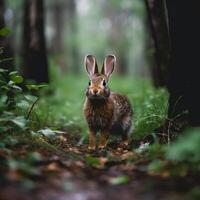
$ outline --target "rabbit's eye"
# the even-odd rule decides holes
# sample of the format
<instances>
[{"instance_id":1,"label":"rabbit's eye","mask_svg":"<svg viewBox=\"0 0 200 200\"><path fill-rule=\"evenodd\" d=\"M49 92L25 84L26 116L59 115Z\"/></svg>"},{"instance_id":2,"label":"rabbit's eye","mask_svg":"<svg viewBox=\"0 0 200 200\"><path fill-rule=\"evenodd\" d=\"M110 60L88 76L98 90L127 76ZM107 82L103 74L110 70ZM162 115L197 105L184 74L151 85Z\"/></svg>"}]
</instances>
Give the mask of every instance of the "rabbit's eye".
<instances>
[{"instance_id":1,"label":"rabbit's eye","mask_svg":"<svg viewBox=\"0 0 200 200\"><path fill-rule=\"evenodd\" d=\"M106 86L106 82L107 81L103 80L103 86Z\"/></svg>"},{"instance_id":2,"label":"rabbit's eye","mask_svg":"<svg viewBox=\"0 0 200 200\"><path fill-rule=\"evenodd\" d=\"M91 85L91 81L89 81L88 85L89 83L89 87Z\"/></svg>"}]
</instances>

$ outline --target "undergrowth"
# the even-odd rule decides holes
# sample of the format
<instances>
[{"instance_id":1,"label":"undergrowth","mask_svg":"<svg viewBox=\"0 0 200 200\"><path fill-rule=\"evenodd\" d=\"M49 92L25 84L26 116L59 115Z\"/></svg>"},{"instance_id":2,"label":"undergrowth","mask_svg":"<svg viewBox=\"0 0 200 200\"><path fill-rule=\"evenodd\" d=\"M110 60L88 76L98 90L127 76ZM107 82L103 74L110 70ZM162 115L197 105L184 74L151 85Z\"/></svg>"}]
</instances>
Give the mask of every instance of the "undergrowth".
<instances>
[{"instance_id":1,"label":"undergrowth","mask_svg":"<svg viewBox=\"0 0 200 200\"><path fill-rule=\"evenodd\" d=\"M45 127L54 126L61 129L71 129L79 127L84 138L87 137L87 128L82 111L85 95L85 90L88 83L88 79L87 75L81 75L63 74L58 70L52 68L52 81L48 89L51 94L46 96L47 91L43 91L40 99L36 106L32 115L33 124L40 127ZM168 101L168 93L164 88L158 89L154 88L150 80L138 79L130 77L120 77L113 75L110 79L109 85L112 91L118 92L128 96L133 107L134 113L133 120L134 128L131 137L134 139L141 139L144 137L153 133L154 129L162 125L167 117Z\"/></svg>"},{"instance_id":2,"label":"undergrowth","mask_svg":"<svg viewBox=\"0 0 200 200\"><path fill-rule=\"evenodd\" d=\"M87 127L82 113L82 109L85 96L84 91L87 86L88 80L87 76L67 74L63 74L57 70L52 69L51 82L48 86L33 84L27 84L17 72L9 72L5 70L0 70L0 84L1 88L0 105L0 152L3 156L0 155L1 168L7 167L11 170L15 168L22 170L25 174L37 173L37 168L32 168L32 163L43 158L37 151L41 148L44 153L44 151L61 154L65 154L61 148L54 141L66 141L62 134L81 135L82 137L80 141L87 142ZM119 92L128 96L133 107L134 113L133 122L134 120L134 129L130 139L142 141L145 136L152 135L155 137L154 130L162 125L167 118L168 98L168 92L164 89L155 89L149 80L137 79L130 77L124 77L112 76L109 83L111 90ZM145 170L151 175L157 175L166 177L171 176L179 176L183 177L187 175L191 172L200 172L199 146L200 138L199 129L194 129L187 132L180 137L177 141L164 145L159 144L158 139L155 138L155 142L152 146L148 143L141 143L139 147L132 149L138 156L139 160L149 161ZM27 153L25 157L18 156L15 150L18 147L23 147L25 145ZM138 163L138 159L132 159L132 163ZM85 156L86 163L89 157ZM91 156L91 160L97 159ZM78 146L78 143L71 146Z\"/></svg>"}]
</instances>

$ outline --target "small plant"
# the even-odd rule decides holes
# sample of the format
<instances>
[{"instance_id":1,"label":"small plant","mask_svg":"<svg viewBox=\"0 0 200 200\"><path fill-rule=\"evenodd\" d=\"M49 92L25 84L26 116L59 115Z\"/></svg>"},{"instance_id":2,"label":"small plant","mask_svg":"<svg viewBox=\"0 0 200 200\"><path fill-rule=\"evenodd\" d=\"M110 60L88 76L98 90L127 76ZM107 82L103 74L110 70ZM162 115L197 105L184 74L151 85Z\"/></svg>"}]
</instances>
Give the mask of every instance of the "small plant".
<instances>
[{"instance_id":1,"label":"small plant","mask_svg":"<svg viewBox=\"0 0 200 200\"><path fill-rule=\"evenodd\" d=\"M186 131L183 135L179 137L177 141L170 146L170 148L168 148L166 154L166 158L172 161L185 162L192 164L190 165L195 165L198 170L200 170L200 156L199 152L200 138L200 130L198 129L193 129Z\"/></svg>"},{"instance_id":2,"label":"small plant","mask_svg":"<svg viewBox=\"0 0 200 200\"><path fill-rule=\"evenodd\" d=\"M35 106L39 99L38 95L33 95L32 92L36 93L41 88L45 85L38 85L32 84L27 85L23 77L16 71L9 71L5 69L0 69L0 133L0 152L2 152L0 159L1 166L0 169L6 169L16 174L21 173L25 174L26 176L33 175L38 175L38 169L34 165L34 161L38 159L39 161L39 155L37 152L33 153L31 149L33 145L35 138L39 138L39 132L37 136L33 137L31 133L30 125L32 112ZM22 158L20 156L19 149L17 150L18 156L14 155L16 154L15 150L18 145L22 147L24 143L28 144L29 150L26 151L26 155ZM20 148L22 151L24 150Z\"/></svg>"},{"instance_id":3,"label":"small plant","mask_svg":"<svg viewBox=\"0 0 200 200\"><path fill-rule=\"evenodd\" d=\"M163 176L174 176L183 177L187 175L191 172L194 174L199 173L200 169L200 156L199 152L200 136L200 130L198 129L190 129L192 130L188 130L182 134L179 138L170 145L164 146L163 144L162 146L157 144L152 146L148 151L146 155L151 162L148 166L148 171L151 173Z\"/></svg>"},{"instance_id":4,"label":"small plant","mask_svg":"<svg viewBox=\"0 0 200 200\"><path fill-rule=\"evenodd\" d=\"M7 132L8 130L12 131L14 128L16 132L18 128L25 130L27 122L33 108L33 107L38 99L38 97L36 96L31 95L29 91L34 89L34 90L38 89L44 86L32 85L25 85L25 83L23 77L19 75L20 74L16 71L9 72L9 71L4 69L0 69L0 94L1 92L0 101L0 115L1 113L0 122L0 128L1 132Z\"/></svg>"}]
</instances>

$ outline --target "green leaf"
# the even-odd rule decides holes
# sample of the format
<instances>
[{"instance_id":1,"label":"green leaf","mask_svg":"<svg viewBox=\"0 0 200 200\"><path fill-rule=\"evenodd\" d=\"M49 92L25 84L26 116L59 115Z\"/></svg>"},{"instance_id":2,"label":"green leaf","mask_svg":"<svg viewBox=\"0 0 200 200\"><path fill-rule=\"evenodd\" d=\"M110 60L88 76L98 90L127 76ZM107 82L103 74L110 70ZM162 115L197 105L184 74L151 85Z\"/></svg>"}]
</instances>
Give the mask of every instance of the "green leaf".
<instances>
[{"instance_id":1,"label":"green leaf","mask_svg":"<svg viewBox=\"0 0 200 200\"><path fill-rule=\"evenodd\" d=\"M2 59L1 58L0 63L13 60L13 58L8 58L10 57ZM1 55L3 52L3 50L1 50L0 53Z\"/></svg>"},{"instance_id":2,"label":"green leaf","mask_svg":"<svg viewBox=\"0 0 200 200\"><path fill-rule=\"evenodd\" d=\"M17 108L24 110L29 109L30 105L30 103L28 101L24 100L19 100L21 101L17 102L16 107L17 105Z\"/></svg>"},{"instance_id":3,"label":"green leaf","mask_svg":"<svg viewBox=\"0 0 200 200\"><path fill-rule=\"evenodd\" d=\"M0 80L0 84L2 85L6 85L8 83L2 80Z\"/></svg>"},{"instance_id":4,"label":"green leaf","mask_svg":"<svg viewBox=\"0 0 200 200\"><path fill-rule=\"evenodd\" d=\"M14 83L18 84L23 82L23 77L19 75L14 74L10 76L10 81L11 79Z\"/></svg>"},{"instance_id":5,"label":"green leaf","mask_svg":"<svg viewBox=\"0 0 200 200\"><path fill-rule=\"evenodd\" d=\"M36 152L32 152L30 153L29 153L28 157L28 161L32 163L33 162L41 161L42 159L42 157L40 153Z\"/></svg>"},{"instance_id":6,"label":"green leaf","mask_svg":"<svg viewBox=\"0 0 200 200\"><path fill-rule=\"evenodd\" d=\"M8 91L10 89L6 86L1 86L1 89Z\"/></svg>"},{"instance_id":7,"label":"green leaf","mask_svg":"<svg viewBox=\"0 0 200 200\"><path fill-rule=\"evenodd\" d=\"M44 129L42 129L37 132L40 133L46 136L54 136L55 134L56 133L52 130L48 128Z\"/></svg>"},{"instance_id":8,"label":"green leaf","mask_svg":"<svg viewBox=\"0 0 200 200\"><path fill-rule=\"evenodd\" d=\"M23 117L25 116L20 116L16 117L13 119L10 120L16 125L22 129L24 129L26 125L27 120Z\"/></svg>"},{"instance_id":9,"label":"green leaf","mask_svg":"<svg viewBox=\"0 0 200 200\"><path fill-rule=\"evenodd\" d=\"M37 96L29 95L24 95L25 100L31 103L35 102L38 98Z\"/></svg>"},{"instance_id":10,"label":"green leaf","mask_svg":"<svg viewBox=\"0 0 200 200\"><path fill-rule=\"evenodd\" d=\"M47 87L47 84L41 84L36 86L38 86L38 88L42 88Z\"/></svg>"},{"instance_id":11,"label":"green leaf","mask_svg":"<svg viewBox=\"0 0 200 200\"><path fill-rule=\"evenodd\" d=\"M39 89L37 85L31 84L25 86L29 89L27 90L38 90Z\"/></svg>"},{"instance_id":12,"label":"green leaf","mask_svg":"<svg viewBox=\"0 0 200 200\"><path fill-rule=\"evenodd\" d=\"M160 172L164 169L165 165L165 162L161 160L155 160L151 162L148 166L148 171L151 172Z\"/></svg>"},{"instance_id":13,"label":"green leaf","mask_svg":"<svg viewBox=\"0 0 200 200\"><path fill-rule=\"evenodd\" d=\"M43 88L47 86L46 84L34 85L36 84L29 84L25 86L30 90L40 90L38 89Z\"/></svg>"},{"instance_id":14,"label":"green leaf","mask_svg":"<svg viewBox=\"0 0 200 200\"><path fill-rule=\"evenodd\" d=\"M9 87L10 86L14 85L14 83L11 79L8 83Z\"/></svg>"},{"instance_id":15,"label":"green leaf","mask_svg":"<svg viewBox=\"0 0 200 200\"><path fill-rule=\"evenodd\" d=\"M91 165L89 166L94 166L94 167L99 165L100 163L99 159L96 157L90 156L86 156L88 157L85 157L86 164Z\"/></svg>"},{"instance_id":16,"label":"green leaf","mask_svg":"<svg viewBox=\"0 0 200 200\"><path fill-rule=\"evenodd\" d=\"M18 75L18 72L17 71L13 71L9 73L9 76L16 75Z\"/></svg>"},{"instance_id":17,"label":"green leaf","mask_svg":"<svg viewBox=\"0 0 200 200\"><path fill-rule=\"evenodd\" d=\"M129 181L129 177L127 176L120 176L112 178L108 181L112 184L115 185L123 184L127 184Z\"/></svg>"},{"instance_id":18,"label":"green leaf","mask_svg":"<svg viewBox=\"0 0 200 200\"><path fill-rule=\"evenodd\" d=\"M18 86L14 85L11 87L17 90L22 91L22 88Z\"/></svg>"},{"instance_id":19,"label":"green leaf","mask_svg":"<svg viewBox=\"0 0 200 200\"><path fill-rule=\"evenodd\" d=\"M5 28L1 28L0 31L0 36L6 36L10 34L11 32L12 31L8 28L4 27Z\"/></svg>"},{"instance_id":20,"label":"green leaf","mask_svg":"<svg viewBox=\"0 0 200 200\"><path fill-rule=\"evenodd\" d=\"M5 69L0 69L0 73L4 73L9 71Z\"/></svg>"},{"instance_id":21,"label":"green leaf","mask_svg":"<svg viewBox=\"0 0 200 200\"><path fill-rule=\"evenodd\" d=\"M200 163L200 155L199 151L200 139L200 129L198 128L193 128L195 129L190 129L185 132L167 149L165 157L169 160L174 161L178 161L182 162L185 161L189 163Z\"/></svg>"}]
</instances>

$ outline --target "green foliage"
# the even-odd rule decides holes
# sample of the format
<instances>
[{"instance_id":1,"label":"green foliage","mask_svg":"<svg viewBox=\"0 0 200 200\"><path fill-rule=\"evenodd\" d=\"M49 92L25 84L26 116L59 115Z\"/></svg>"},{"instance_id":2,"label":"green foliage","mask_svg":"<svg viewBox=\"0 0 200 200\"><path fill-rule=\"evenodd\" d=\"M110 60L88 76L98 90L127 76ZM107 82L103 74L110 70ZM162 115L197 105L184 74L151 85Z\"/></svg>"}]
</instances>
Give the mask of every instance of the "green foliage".
<instances>
[{"instance_id":1,"label":"green foliage","mask_svg":"<svg viewBox=\"0 0 200 200\"><path fill-rule=\"evenodd\" d=\"M144 153L147 158L148 156L148 159L153 160L156 158L160 158L163 157L163 156L165 152L165 146L160 144L157 142L153 144L148 146L148 148L146 148L146 151Z\"/></svg>"},{"instance_id":2,"label":"green foliage","mask_svg":"<svg viewBox=\"0 0 200 200\"><path fill-rule=\"evenodd\" d=\"M13 73L12 71L9 75L10 75L10 80L14 82L15 84L19 84L23 82L23 77L16 74L18 73L16 72ZM12 74L11 75L11 73L12 73Z\"/></svg>"},{"instance_id":3,"label":"green foliage","mask_svg":"<svg viewBox=\"0 0 200 200\"><path fill-rule=\"evenodd\" d=\"M9 28L5 27L3 28L1 28L0 31L0 36L6 36L10 34L11 32L11 30Z\"/></svg>"},{"instance_id":4,"label":"green foliage","mask_svg":"<svg viewBox=\"0 0 200 200\"><path fill-rule=\"evenodd\" d=\"M151 161L149 165L147 170L151 173L155 173L160 174L166 176L175 176L184 177L190 172L199 172L200 170L200 157L199 153L200 135L200 130L198 129L191 129L179 136L179 138L170 145L167 146L163 145L155 144L150 147L146 153L146 157Z\"/></svg>"},{"instance_id":5,"label":"green foliage","mask_svg":"<svg viewBox=\"0 0 200 200\"><path fill-rule=\"evenodd\" d=\"M23 77L19 75L17 71L8 72L8 71L0 68L0 95L1 93L0 100L0 151L4 152L0 158L1 167L7 168L11 171L19 171L27 175L38 175L39 172L37 168L33 166L34 162L39 159L39 154L35 152L29 152L26 158L22 159L14 156L15 152L13 149L16 145L21 144L23 140L29 134L29 124L30 122L27 116L31 112L30 108L32 107L36 97L27 93L25 89L25 85ZM28 140L27 144L33 142L30 140ZM31 186L30 183L29 181L29 186ZM26 132L26 136L24 135Z\"/></svg>"},{"instance_id":6,"label":"green foliage","mask_svg":"<svg viewBox=\"0 0 200 200\"><path fill-rule=\"evenodd\" d=\"M84 81L83 81L77 77L72 76L62 77L62 74L59 80L54 80L49 88L52 91L52 95L46 95L45 91L41 94L40 101L36 104L35 110L32 114L31 118L32 122L32 127L36 126L39 128L49 127L60 128L60 129L64 128L69 129L72 131L78 127L84 127L84 122L82 114L82 107L84 98L84 92L82 87Z\"/></svg>"},{"instance_id":7,"label":"green foliage","mask_svg":"<svg viewBox=\"0 0 200 200\"><path fill-rule=\"evenodd\" d=\"M191 163L196 164L200 171L200 156L199 152L200 140L200 130L198 129L193 129L186 131L184 134L179 137L177 141L170 146L167 150L166 154L166 158L170 160L175 161Z\"/></svg>"},{"instance_id":8,"label":"green foliage","mask_svg":"<svg viewBox=\"0 0 200 200\"><path fill-rule=\"evenodd\" d=\"M39 91L38 90L47 86L46 84L42 84L38 85L34 84L28 84L25 86L29 89L28 90L32 91L31 90Z\"/></svg>"},{"instance_id":9,"label":"green foliage","mask_svg":"<svg viewBox=\"0 0 200 200\"><path fill-rule=\"evenodd\" d=\"M44 127L53 126L68 129L74 129L81 128L84 138L87 136L87 126L83 116L82 110L85 97L85 89L88 83L88 79L87 75L83 76L81 75L77 76L70 74L64 75L59 71L53 68L52 71L52 80L54 80L50 85L48 89L54 92L50 97L44 93L40 98L40 101L38 102L32 115L32 119L35 124L34 126ZM130 100L133 107L134 113L134 130L132 135L134 139L140 139L147 135L152 134L155 128L159 127L163 123L166 118L167 114L168 103L168 94L165 89L154 89L150 81L141 79L134 79L131 77L120 77L113 75L110 80L109 84L112 91L118 92L128 96Z\"/></svg>"},{"instance_id":10,"label":"green foliage","mask_svg":"<svg viewBox=\"0 0 200 200\"><path fill-rule=\"evenodd\" d=\"M29 175L38 175L40 174L39 169L38 169L32 165L36 162L41 161L41 159L42 159L40 154L36 152L32 152L28 154L25 160L23 159L24 160L18 159L19 160L15 159L9 159L7 164L8 164L9 169L13 171L19 170Z\"/></svg>"},{"instance_id":11,"label":"green foliage","mask_svg":"<svg viewBox=\"0 0 200 200\"><path fill-rule=\"evenodd\" d=\"M158 172L156 173L161 172L164 170L165 166L166 166L164 161L162 160L157 159L155 160L148 165L148 171L151 172Z\"/></svg>"},{"instance_id":12,"label":"green foliage","mask_svg":"<svg viewBox=\"0 0 200 200\"><path fill-rule=\"evenodd\" d=\"M194 187L193 187L191 191L190 192L190 193L192 197L192 199L196 200L200 199L200 186L199 185Z\"/></svg>"},{"instance_id":13,"label":"green foliage","mask_svg":"<svg viewBox=\"0 0 200 200\"><path fill-rule=\"evenodd\" d=\"M1 92L0 101L0 114L1 112L0 121L0 128L1 132L6 132L10 130L11 131L14 129L24 129L26 125L26 120L24 116L17 115L15 111L17 103L21 97L22 93L22 88L18 84L22 82L23 78L17 74L17 72L10 73L6 70L1 69L0 72L0 94Z\"/></svg>"},{"instance_id":14,"label":"green foliage","mask_svg":"<svg viewBox=\"0 0 200 200\"><path fill-rule=\"evenodd\" d=\"M133 92L132 97L132 101L134 106L135 116L135 135L137 138L141 138L147 135L149 135L157 128L163 124L167 117L168 101L168 93L163 89L155 89L151 84L147 82L141 89L142 90L137 92L139 93L134 94Z\"/></svg>"},{"instance_id":15,"label":"green foliage","mask_svg":"<svg viewBox=\"0 0 200 200\"><path fill-rule=\"evenodd\" d=\"M99 165L100 165L100 161L98 157L88 156L86 156L85 159L86 164L90 166L95 167Z\"/></svg>"},{"instance_id":16,"label":"green foliage","mask_svg":"<svg viewBox=\"0 0 200 200\"><path fill-rule=\"evenodd\" d=\"M17 71L8 72L8 70L0 69L0 94L1 92L0 101L0 109L1 117L0 121L5 124L7 122L5 121L10 121L22 128L23 127L24 129L25 125L25 121L26 115L25 117L26 112L29 112L27 110L31 105L34 102L30 100L32 98L33 100L34 96L30 95L26 95L26 90L23 89L25 84L22 76L19 75Z\"/></svg>"},{"instance_id":17,"label":"green foliage","mask_svg":"<svg viewBox=\"0 0 200 200\"><path fill-rule=\"evenodd\" d=\"M144 136L152 134L155 129L162 125L167 117L168 101L168 92L163 88L159 89L155 89L150 80L139 79L128 77L121 77L113 76L110 81L110 86L113 91L119 92L128 96L130 100L133 107L134 113L133 122L134 120L134 130L132 135L134 139L142 139Z\"/></svg>"},{"instance_id":18,"label":"green foliage","mask_svg":"<svg viewBox=\"0 0 200 200\"><path fill-rule=\"evenodd\" d=\"M16 145L18 141L15 136L20 133L20 134L23 139L22 133L28 132L30 120L28 119L30 115L34 105L35 100L37 97L27 93L29 92L25 89L25 83L23 77L19 75L17 71L8 72L8 70L0 69L0 94L1 92L0 101L0 133L1 145L3 149L7 148L7 144L11 146Z\"/></svg>"},{"instance_id":19,"label":"green foliage","mask_svg":"<svg viewBox=\"0 0 200 200\"><path fill-rule=\"evenodd\" d=\"M130 180L128 176L120 176L116 177L110 178L109 183L111 183L113 185L120 185L129 183L129 179Z\"/></svg>"}]
</instances>

